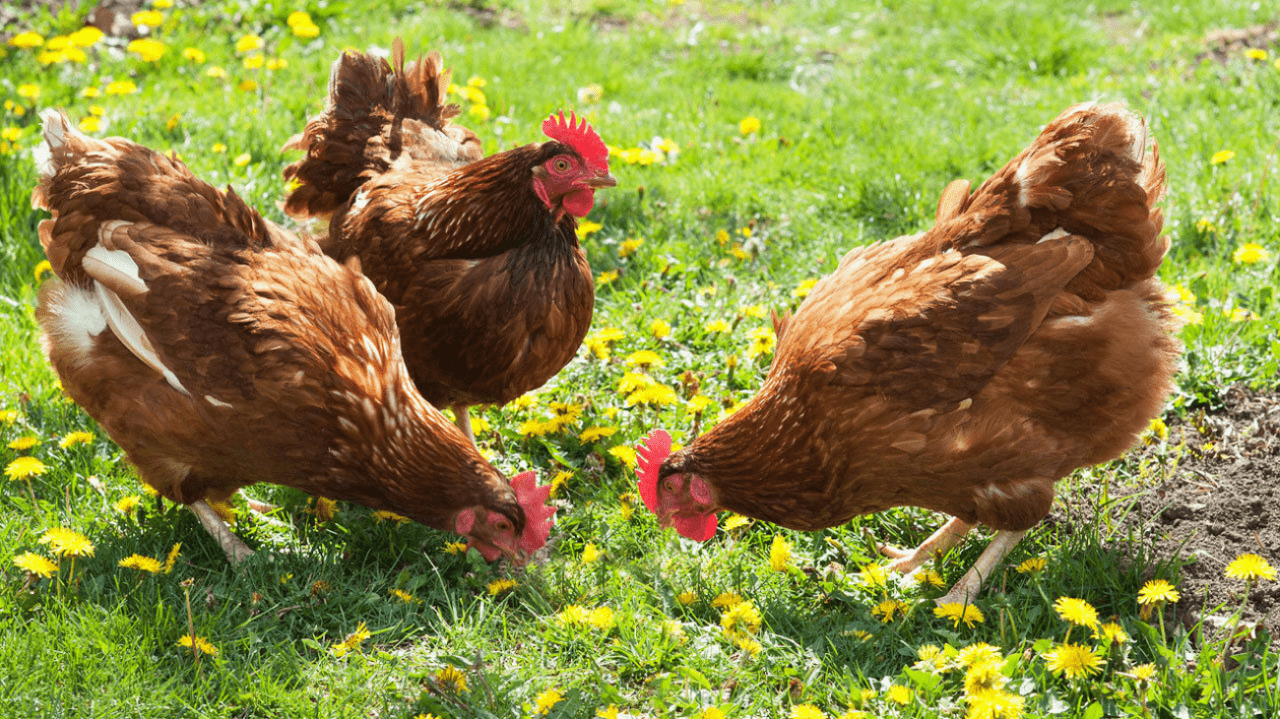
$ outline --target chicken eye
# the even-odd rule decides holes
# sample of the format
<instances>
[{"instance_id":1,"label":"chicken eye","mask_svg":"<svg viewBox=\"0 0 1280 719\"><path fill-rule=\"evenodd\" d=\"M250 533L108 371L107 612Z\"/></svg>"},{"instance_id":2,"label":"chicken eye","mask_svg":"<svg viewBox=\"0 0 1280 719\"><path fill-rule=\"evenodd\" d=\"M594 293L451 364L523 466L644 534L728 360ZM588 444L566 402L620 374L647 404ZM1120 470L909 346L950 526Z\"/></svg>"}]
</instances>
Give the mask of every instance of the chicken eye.
<instances>
[{"instance_id":1,"label":"chicken eye","mask_svg":"<svg viewBox=\"0 0 1280 719\"><path fill-rule=\"evenodd\" d=\"M510 523L505 520L501 520L496 523L496 527L499 531L503 532L510 531L511 527Z\"/></svg>"},{"instance_id":2,"label":"chicken eye","mask_svg":"<svg viewBox=\"0 0 1280 719\"><path fill-rule=\"evenodd\" d=\"M567 172L571 167L569 160L565 158L558 158L553 161L553 169L558 172Z\"/></svg>"},{"instance_id":3,"label":"chicken eye","mask_svg":"<svg viewBox=\"0 0 1280 719\"><path fill-rule=\"evenodd\" d=\"M667 491L671 492L675 492L677 490L676 483L674 479L669 477L664 482L664 487Z\"/></svg>"}]
</instances>

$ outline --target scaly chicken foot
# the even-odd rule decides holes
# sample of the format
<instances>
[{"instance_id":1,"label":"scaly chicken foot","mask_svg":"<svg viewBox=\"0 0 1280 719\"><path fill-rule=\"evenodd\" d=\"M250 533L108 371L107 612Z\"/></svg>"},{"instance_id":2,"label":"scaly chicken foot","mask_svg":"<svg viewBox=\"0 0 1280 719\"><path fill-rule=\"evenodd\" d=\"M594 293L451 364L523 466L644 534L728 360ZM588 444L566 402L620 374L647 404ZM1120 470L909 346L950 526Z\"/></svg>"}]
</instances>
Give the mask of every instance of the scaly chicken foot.
<instances>
[{"instance_id":1,"label":"scaly chicken foot","mask_svg":"<svg viewBox=\"0 0 1280 719\"><path fill-rule=\"evenodd\" d=\"M450 408L455 416L455 423L464 434L471 442L474 447L476 445L468 410L468 405L464 404L451 404Z\"/></svg>"},{"instance_id":2,"label":"scaly chicken foot","mask_svg":"<svg viewBox=\"0 0 1280 719\"><path fill-rule=\"evenodd\" d=\"M973 566L952 588L946 595L936 600L937 605L952 603L968 604L976 597L981 589L984 579L992 574L1000 563L1024 536L1026 531L999 530L988 546L976 561Z\"/></svg>"},{"instance_id":3,"label":"scaly chicken foot","mask_svg":"<svg viewBox=\"0 0 1280 719\"><path fill-rule=\"evenodd\" d=\"M216 539L226 554L231 564L235 565L255 553L238 537L232 532L226 523L208 503L202 500L192 503L189 507L197 517L206 530Z\"/></svg>"},{"instance_id":4,"label":"scaly chicken foot","mask_svg":"<svg viewBox=\"0 0 1280 719\"><path fill-rule=\"evenodd\" d=\"M972 527L958 518L953 518L913 550L905 550L882 544L878 548L881 553L895 559L886 567L904 574L910 574L925 562L949 550L965 537Z\"/></svg>"}]
</instances>

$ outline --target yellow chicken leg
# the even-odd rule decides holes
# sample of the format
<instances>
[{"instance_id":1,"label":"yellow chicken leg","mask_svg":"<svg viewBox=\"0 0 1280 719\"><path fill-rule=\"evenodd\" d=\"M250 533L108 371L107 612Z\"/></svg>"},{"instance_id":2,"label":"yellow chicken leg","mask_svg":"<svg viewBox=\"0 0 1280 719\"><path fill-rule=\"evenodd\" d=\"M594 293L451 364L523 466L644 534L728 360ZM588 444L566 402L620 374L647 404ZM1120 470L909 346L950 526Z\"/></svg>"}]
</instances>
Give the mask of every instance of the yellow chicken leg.
<instances>
[{"instance_id":1,"label":"yellow chicken leg","mask_svg":"<svg viewBox=\"0 0 1280 719\"><path fill-rule=\"evenodd\" d=\"M1025 529L1017 531L999 530L988 546L976 561L973 566L952 588L946 595L936 600L937 605L952 603L968 604L979 592L985 579L993 573L998 565L1026 533Z\"/></svg>"},{"instance_id":2,"label":"yellow chicken leg","mask_svg":"<svg viewBox=\"0 0 1280 719\"><path fill-rule=\"evenodd\" d=\"M966 523L957 518L953 518L913 550L903 550L887 545L879 545L880 553L895 559L886 567L904 574L909 574L917 569L923 563L945 552L957 544L970 530L972 525Z\"/></svg>"},{"instance_id":3,"label":"yellow chicken leg","mask_svg":"<svg viewBox=\"0 0 1280 719\"><path fill-rule=\"evenodd\" d=\"M189 507L197 517L206 530L216 539L226 554L230 562L234 565L255 553L239 538L232 532L226 523L208 503L202 500L192 503Z\"/></svg>"}]
</instances>

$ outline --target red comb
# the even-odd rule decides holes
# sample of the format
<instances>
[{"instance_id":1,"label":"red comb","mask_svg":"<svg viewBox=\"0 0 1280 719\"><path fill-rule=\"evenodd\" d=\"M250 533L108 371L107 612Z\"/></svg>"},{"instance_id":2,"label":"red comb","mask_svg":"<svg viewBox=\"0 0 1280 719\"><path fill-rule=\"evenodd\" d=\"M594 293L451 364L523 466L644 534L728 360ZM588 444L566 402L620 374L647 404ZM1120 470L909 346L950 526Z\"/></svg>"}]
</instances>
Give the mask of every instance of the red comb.
<instances>
[{"instance_id":1,"label":"red comb","mask_svg":"<svg viewBox=\"0 0 1280 719\"><path fill-rule=\"evenodd\" d=\"M671 436L664 430L659 429L652 432L637 449L638 468L638 490L643 502L650 511L656 513L658 509L657 500L657 489L659 469L663 461L671 453Z\"/></svg>"},{"instance_id":2,"label":"red comb","mask_svg":"<svg viewBox=\"0 0 1280 719\"><path fill-rule=\"evenodd\" d=\"M598 172L608 172L608 149L603 141L586 120L578 118L573 111L567 123L562 111L557 115L551 115L542 125L543 132L550 138L571 146L584 158L589 165Z\"/></svg>"},{"instance_id":3,"label":"red comb","mask_svg":"<svg viewBox=\"0 0 1280 719\"><path fill-rule=\"evenodd\" d=\"M672 441L670 436L665 430L654 430L643 443L637 447L638 471L638 490L644 504L654 513L658 512L657 493L659 470L662 463L671 452ZM681 536L698 541L707 541L713 537L717 529L717 517L712 513L698 517L674 517L671 524Z\"/></svg>"},{"instance_id":4,"label":"red comb","mask_svg":"<svg viewBox=\"0 0 1280 719\"><path fill-rule=\"evenodd\" d=\"M519 547L529 553L535 552L545 546L552 526L557 508L548 504L552 485L536 486L536 472L529 471L512 478L511 484L516 493L518 502L524 510L526 518L526 528L517 541Z\"/></svg>"}]
</instances>

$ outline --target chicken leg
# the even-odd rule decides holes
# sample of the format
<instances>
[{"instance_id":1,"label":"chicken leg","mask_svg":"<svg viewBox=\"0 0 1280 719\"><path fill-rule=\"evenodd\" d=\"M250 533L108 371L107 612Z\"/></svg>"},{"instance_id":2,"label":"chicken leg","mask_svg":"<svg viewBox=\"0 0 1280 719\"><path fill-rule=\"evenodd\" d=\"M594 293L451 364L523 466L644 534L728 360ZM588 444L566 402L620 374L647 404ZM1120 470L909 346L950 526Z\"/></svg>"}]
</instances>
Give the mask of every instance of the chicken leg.
<instances>
[{"instance_id":1,"label":"chicken leg","mask_svg":"<svg viewBox=\"0 0 1280 719\"><path fill-rule=\"evenodd\" d=\"M1026 534L1026 530L1013 531L1009 530L999 530L969 571L958 581L946 595L936 600L937 605L952 603L968 604L979 592L985 579L992 574L998 565L1020 540Z\"/></svg>"},{"instance_id":2,"label":"chicken leg","mask_svg":"<svg viewBox=\"0 0 1280 719\"><path fill-rule=\"evenodd\" d=\"M915 549L909 551L886 545L879 545L880 552L894 559L887 567L905 575L914 571L923 563L945 552L957 544L970 530L972 526L954 517Z\"/></svg>"},{"instance_id":3,"label":"chicken leg","mask_svg":"<svg viewBox=\"0 0 1280 719\"><path fill-rule=\"evenodd\" d=\"M464 434L471 442L474 447L476 443L472 429L468 410L468 405L459 403L456 403L449 406L455 416L455 423Z\"/></svg>"},{"instance_id":4,"label":"chicken leg","mask_svg":"<svg viewBox=\"0 0 1280 719\"><path fill-rule=\"evenodd\" d=\"M216 539L226 554L230 563L234 565L254 554L252 550L239 538L232 532L226 523L206 501L200 500L192 503L189 507L197 517L206 530Z\"/></svg>"}]
</instances>

